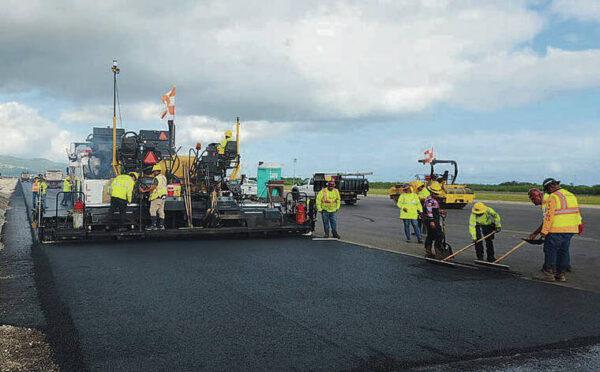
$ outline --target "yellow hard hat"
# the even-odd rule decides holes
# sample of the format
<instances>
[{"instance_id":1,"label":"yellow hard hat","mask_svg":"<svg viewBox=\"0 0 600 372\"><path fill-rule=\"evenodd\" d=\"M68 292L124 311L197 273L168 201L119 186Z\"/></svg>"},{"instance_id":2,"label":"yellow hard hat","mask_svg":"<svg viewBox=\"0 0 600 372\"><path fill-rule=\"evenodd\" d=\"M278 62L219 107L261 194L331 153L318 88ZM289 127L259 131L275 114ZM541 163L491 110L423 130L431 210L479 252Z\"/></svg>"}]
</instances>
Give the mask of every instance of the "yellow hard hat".
<instances>
[{"instance_id":1,"label":"yellow hard hat","mask_svg":"<svg viewBox=\"0 0 600 372\"><path fill-rule=\"evenodd\" d=\"M481 214L485 213L488 209L488 207L482 202L479 202L475 203L472 209L472 212L476 214Z\"/></svg>"},{"instance_id":2,"label":"yellow hard hat","mask_svg":"<svg viewBox=\"0 0 600 372\"><path fill-rule=\"evenodd\" d=\"M232 132L231 130L227 130L225 133L225 137L232 137Z\"/></svg>"},{"instance_id":3,"label":"yellow hard hat","mask_svg":"<svg viewBox=\"0 0 600 372\"><path fill-rule=\"evenodd\" d=\"M136 172L129 172L129 175L136 178L137 179L139 178L139 174Z\"/></svg>"},{"instance_id":4,"label":"yellow hard hat","mask_svg":"<svg viewBox=\"0 0 600 372\"><path fill-rule=\"evenodd\" d=\"M438 182L430 184L427 188L429 192L430 191L433 194L438 195L442 193L443 191L442 187Z\"/></svg>"},{"instance_id":5,"label":"yellow hard hat","mask_svg":"<svg viewBox=\"0 0 600 372\"><path fill-rule=\"evenodd\" d=\"M416 181L413 183L415 188L419 188L426 185L425 184L423 181Z\"/></svg>"},{"instance_id":6,"label":"yellow hard hat","mask_svg":"<svg viewBox=\"0 0 600 372\"><path fill-rule=\"evenodd\" d=\"M157 171L161 171L162 173L162 171L161 167L157 164L153 166L152 171L152 172Z\"/></svg>"}]
</instances>

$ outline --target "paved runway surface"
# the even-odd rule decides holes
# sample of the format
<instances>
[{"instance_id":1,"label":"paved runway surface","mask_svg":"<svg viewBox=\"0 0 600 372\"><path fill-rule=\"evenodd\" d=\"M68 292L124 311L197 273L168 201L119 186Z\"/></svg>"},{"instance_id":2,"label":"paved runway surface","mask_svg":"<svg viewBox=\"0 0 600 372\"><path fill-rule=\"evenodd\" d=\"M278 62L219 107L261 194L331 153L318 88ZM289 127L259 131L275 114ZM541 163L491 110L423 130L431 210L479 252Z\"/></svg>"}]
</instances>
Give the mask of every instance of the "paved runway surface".
<instances>
[{"instance_id":1,"label":"paved runway surface","mask_svg":"<svg viewBox=\"0 0 600 372\"><path fill-rule=\"evenodd\" d=\"M343 240L369 245L390 250L422 256L424 252L423 246L417 244L414 235L412 243L406 243L402 221L399 218L399 210L389 198L379 197L366 197L353 206L342 206L338 220L340 225L339 232ZM582 213L586 226L583 236L574 236L571 246L571 253L573 272L567 274L569 286L600 292L600 227L600 209L582 207ZM495 239L496 257L500 256L518 243L537 228L541 222L541 210L533 204L488 203L502 216L503 230ZM504 263L510 265L511 269L528 277L538 275L544 259L542 246L526 245L507 258ZM448 210L447 227L447 240L456 250L472 243L468 230L470 206L462 210ZM471 264L476 257L474 247L457 257L455 261ZM316 234L322 234L322 223L318 221Z\"/></svg>"},{"instance_id":2,"label":"paved runway surface","mask_svg":"<svg viewBox=\"0 0 600 372\"><path fill-rule=\"evenodd\" d=\"M64 366L84 366L94 370L291 370L401 369L413 366L458 366L472 368L487 364L477 359L560 348L553 355L569 354L563 347L596 344L600 335L600 294L523 279L508 273L436 266L410 256L333 241L315 241L302 237L282 239L47 245L37 249L36 270L48 273L36 283L42 295L52 293L41 300L51 331L51 341ZM373 198L368 202L362 201L355 207L344 207L340 216L342 237L363 236L373 245L396 245L400 235L397 211L390 200ZM519 208L534 217L536 210L510 205L498 205L498 210L505 218L507 239L529 229ZM463 239L468 211L450 211L450 239ZM573 245L587 250L585 239ZM592 231L587 237L597 239ZM71 356L77 363L66 360Z\"/></svg>"}]
</instances>

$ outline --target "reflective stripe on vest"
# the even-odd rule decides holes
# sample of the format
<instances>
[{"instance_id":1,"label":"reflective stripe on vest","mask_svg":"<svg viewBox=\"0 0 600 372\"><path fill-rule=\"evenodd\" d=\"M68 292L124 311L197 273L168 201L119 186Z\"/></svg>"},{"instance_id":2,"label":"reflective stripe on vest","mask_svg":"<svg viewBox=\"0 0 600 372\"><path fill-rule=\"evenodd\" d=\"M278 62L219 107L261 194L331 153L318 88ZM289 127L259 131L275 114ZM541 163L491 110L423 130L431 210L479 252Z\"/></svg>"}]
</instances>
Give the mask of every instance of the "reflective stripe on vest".
<instances>
[{"instance_id":1,"label":"reflective stripe on vest","mask_svg":"<svg viewBox=\"0 0 600 372\"><path fill-rule=\"evenodd\" d=\"M550 195L550 197L555 197L558 202L557 208L555 209L552 227L562 227L579 226L581 223L581 216L576 197L571 193L563 189L559 189Z\"/></svg>"},{"instance_id":2,"label":"reflective stripe on vest","mask_svg":"<svg viewBox=\"0 0 600 372\"><path fill-rule=\"evenodd\" d=\"M323 190L323 203L332 204L338 202L335 200L331 200L333 201L328 200L328 189L326 188L324 189ZM334 198L335 196L335 191L332 190L333 194L334 192Z\"/></svg>"},{"instance_id":3,"label":"reflective stripe on vest","mask_svg":"<svg viewBox=\"0 0 600 372\"><path fill-rule=\"evenodd\" d=\"M115 178L111 184L111 196L117 198L124 200L127 200L128 191L130 187L131 182L131 189L133 188L133 184L131 176L126 175L120 175Z\"/></svg>"},{"instance_id":4,"label":"reflective stripe on vest","mask_svg":"<svg viewBox=\"0 0 600 372\"><path fill-rule=\"evenodd\" d=\"M167 181L165 176L161 174L159 174L156 178L158 183L157 187L153 190L150 196L151 201L159 198L163 196L167 195Z\"/></svg>"}]
</instances>

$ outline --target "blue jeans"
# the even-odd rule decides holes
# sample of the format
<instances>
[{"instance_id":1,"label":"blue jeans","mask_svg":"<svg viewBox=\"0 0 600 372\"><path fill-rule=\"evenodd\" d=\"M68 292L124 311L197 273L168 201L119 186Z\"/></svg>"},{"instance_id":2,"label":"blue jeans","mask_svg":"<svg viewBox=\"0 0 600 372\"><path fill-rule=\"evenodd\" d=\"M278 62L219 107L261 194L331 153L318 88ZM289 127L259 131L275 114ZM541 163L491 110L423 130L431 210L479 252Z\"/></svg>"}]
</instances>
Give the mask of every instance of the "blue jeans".
<instances>
[{"instance_id":1,"label":"blue jeans","mask_svg":"<svg viewBox=\"0 0 600 372\"><path fill-rule=\"evenodd\" d=\"M332 232L337 233L337 211L335 212L330 212L323 210L322 213L322 217L324 230L325 234L329 235L330 229L330 224Z\"/></svg>"},{"instance_id":2,"label":"blue jeans","mask_svg":"<svg viewBox=\"0 0 600 372\"><path fill-rule=\"evenodd\" d=\"M32 208L36 208L38 200L39 194L38 192L32 192Z\"/></svg>"},{"instance_id":3,"label":"blue jeans","mask_svg":"<svg viewBox=\"0 0 600 372\"><path fill-rule=\"evenodd\" d=\"M404 229L407 241L408 239L409 241L411 237L410 226L412 225L418 240L421 240L421 231L418 225L418 220L416 219L402 219L404 224Z\"/></svg>"},{"instance_id":4,"label":"blue jeans","mask_svg":"<svg viewBox=\"0 0 600 372\"><path fill-rule=\"evenodd\" d=\"M44 209L47 209L46 202L46 194L42 194L42 205Z\"/></svg>"},{"instance_id":5,"label":"blue jeans","mask_svg":"<svg viewBox=\"0 0 600 372\"><path fill-rule=\"evenodd\" d=\"M574 233L551 233L546 236L543 250L545 258L544 267L550 268L559 273L565 272L570 263L570 243Z\"/></svg>"}]
</instances>

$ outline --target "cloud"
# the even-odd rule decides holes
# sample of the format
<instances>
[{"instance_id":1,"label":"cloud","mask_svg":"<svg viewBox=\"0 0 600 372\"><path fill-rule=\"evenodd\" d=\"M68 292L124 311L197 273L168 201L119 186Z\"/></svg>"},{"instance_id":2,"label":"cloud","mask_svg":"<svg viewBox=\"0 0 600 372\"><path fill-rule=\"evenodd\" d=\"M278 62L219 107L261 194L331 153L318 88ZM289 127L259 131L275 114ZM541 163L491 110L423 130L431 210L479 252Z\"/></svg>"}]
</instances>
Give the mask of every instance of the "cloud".
<instances>
[{"instance_id":1,"label":"cloud","mask_svg":"<svg viewBox=\"0 0 600 372\"><path fill-rule=\"evenodd\" d=\"M75 123L94 123L110 121L113 115L113 105L86 105L81 107L62 110L60 114L60 121ZM146 102L123 105L117 113L117 119L120 115L124 121L149 121L159 119L164 105Z\"/></svg>"},{"instance_id":2,"label":"cloud","mask_svg":"<svg viewBox=\"0 0 600 372\"><path fill-rule=\"evenodd\" d=\"M39 88L47 95L67 100L77 107L98 107L65 113L65 119L83 121L106 114L105 105L112 99L112 75L108 69L113 57L118 57L121 64L120 91L123 106L159 102L160 95L174 84L178 87L178 112L185 115L214 117L223 120L238 115L247 120L281 122L385 118L422 112L437 104L450 104L461 107L485 109L528 103L550 94L581 87L598 86L599 69L587 67L597 51L570 52L550 48L546 55L538 55L527 47L548 23L544 16L529 7L529 1L313 1L281 1L264 8L241 1L182 1L175 4L156 1L105 2L85 3L64 0L59 8L54 1L10 1L0 16L0 63L0 93ZM564 72L574 66L578 66L578 71ZM552 8L563 9L557 1Z\"/></svg>"},{"instance_id":3,"label":"cloud","mask_svg":"<svg viewBox=\"0 0 600 372\"><path fill-rule=\"evenodd\" d=\"M596 0L553 0L551 7L551 11L555 14L557 14L566 18L573 18L582 21L600 21L600 2Z\"/></svg>"},{"instance_id":4,"label":"cloud","mask_svg":"<svg viewBox=\"0 0 600 372\"><path fill-rule=\"evenodd\" d=\"M8 102L6 103L0 103L0 131L3 135L1 153L11 155L21 155L30 156L34 155L61 161L65 161L65 151L72 140L72 136L70 132L61 128L55 123L47 120L40 116L37 110L16 102Z\"/></svg>"}]
</instances>

